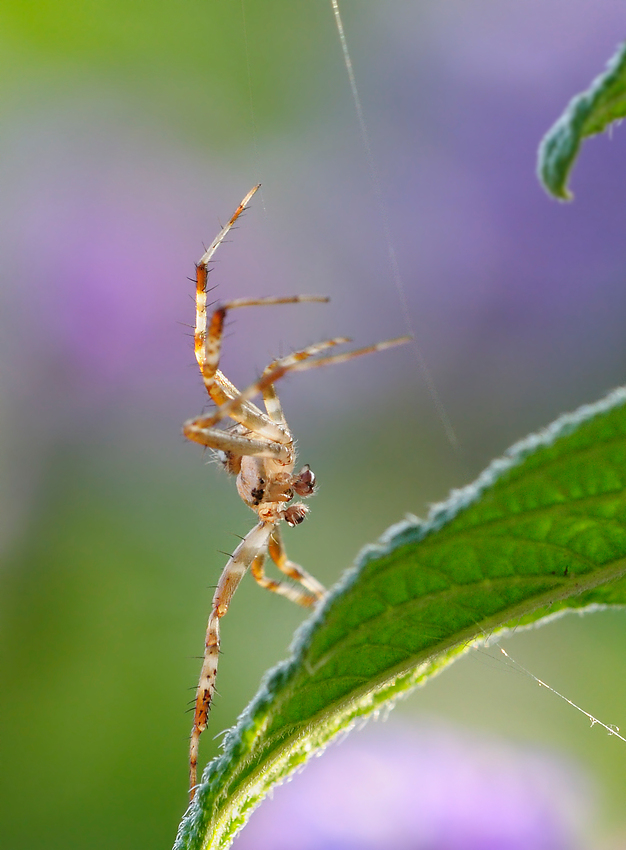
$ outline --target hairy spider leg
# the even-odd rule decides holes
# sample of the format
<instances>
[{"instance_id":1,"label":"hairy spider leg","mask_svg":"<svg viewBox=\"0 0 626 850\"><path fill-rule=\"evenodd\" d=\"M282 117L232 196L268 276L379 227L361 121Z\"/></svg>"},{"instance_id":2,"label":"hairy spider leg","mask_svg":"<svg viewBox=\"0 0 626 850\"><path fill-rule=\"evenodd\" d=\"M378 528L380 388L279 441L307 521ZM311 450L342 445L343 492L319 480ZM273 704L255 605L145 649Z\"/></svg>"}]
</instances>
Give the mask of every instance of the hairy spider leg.
<instances>
[{"instance_id":1,"label":"hairy spider leg","mask_svg":"<svg viewBox=\"0 0 626 850\"><path fill-rule=\"evenodd\" d=\"M270 536L268 544L268 551L271 558L276 565L284 574L300 583L309 591L312 596L311 602L306 603L307 607L313 604L317 600L322 598L326 591L325 587L299 565L288 559L285 550L279 525L275 527Z\"/></svg>"},{"instance_id":2,"label":"hairy spider leg","mask_svg":"<svg viewBox=\"0 0 626 850\"><path fill-rule=\"evenodd\" d=\"M207 392L218 406L226 402L223 385L226 379L218 369L220 357L225 317L229 310L242 307L302 303L306 302L323 303L328 301L327 296L309 295L297 295L295 296L273 296L262 298L241 298L220 305L214 310L207 328L205 297L202 303L201 308L197 307L195 338L195 353ZM248 404L242 404L232 418L258 434L283 443L288 439L283 430L274 423L257 408ZM206 267L204 273L204 286L206 286Z\"/></svg>"},{"instance_id":3,"label":"hairy spider leg","mask_svg":"<svg viewBox=\"0 0 626 850\"><path fill-rule=\"evenodd\" d=\"M287 464L293 454L288 446L275 442L243 436L219 429L206 426L201 419L186 421L183 426L183 433L186 438L212 449L240 456L251 456L273 458Z\"/></svg>"},{"instance_id":4,"label":"hairy spider leg","mask_svg":"<svg viewBox=\"0 0 626 850\"><path fill-rule=\"evenodd\" d=\"M281 404L273 384L269 384L262 389L263 400L269 417L278 424L286 426L286 421L283 413ZM317 343L295 352L282 359L283 361L298 362L313 356L322 351L339 344L350 342L349 338L336 338L334 339ZM273 371L278 361L274 360L267 366L262 374L265 375Z\"/></svg>"},{"instance_id":5,"label":"hairy spider leg","mask_svg":"<svg viewBox=\"0 0 626 850\"><path fill-rule=\"evenodd\" d=\"M247 208L251 199L262 184L258 183L246 195L237 208L226 225L219 232L201 258L199 263L205 265L209 263L213 255L239 217Z\"/></svg>"},{"instance_id":6,"label":"hairy spider leg","mask_svg":"<svg viewBox=\"0 0 626 850\"><path fill-rule=\"evenodd\" d=\"M200 735L206 728L212 699L214 694L220 644L219 621L227 613L230 602L240 582L250 565L266 548L274 523L261 521L245 537L235 550L223 571L213 597L212 608L208 621L205 640L205 653L196 695L196 701L193 725L190 738L190 799L193 800L197 783L197 766Z\"/></svg>"},{"instance_id":7,"label":"hairy spider leg","mask_svg":"<svg viewBox=\"0 0 626 850\"><path fill-rule=\"evenodd\" d=\"M227 223L220 231L200 259L196 266L196 322L194 338L195 355L208 392L217 405L221 405L230 396L226 388L232 385L218 369L224 319L227 310L242 306L269 305L307 301L328 302L328 298L324 296L308 296L253 298L244 298L222 305L213 313L210 328L207 323L207 285L210 261L217 250L237 220L246 209L261 184L257 184L248 193L241 202ZM253 424L249 421L251 416L258 420L254 424L261 425L255 414L263 415L254 405L244 405L242 410L251 414L243 424L249 427ZM277 438L275 429L273 439Z\"/></svg>"},{"instance_id":8,"label":"hairy spider leg","mask_svg":"<svg viewBox=\"0 0 626 850\"><path fill-rule=\"evenodd\" d=\"M196 325L194 337L194 346L196 358L208 392L210 393L210 389L217 371L220 357L224 323L226 315L229 310L245 307L256 306L272 306L285 304L306 303L328 303L328 296L314 295L272 296L257 298L241 298L219 304L212 313L210 322L207 323L206 304L200 303L200 293L198 289L202 286L203 301L206 301L206 285L207 269L203 266L197 266L197 279L204 281L198 284L197 292Z\"/></svg>"},{"instance_id":9,"label":"hairy spider leg","mask_svg":"<svg viewBox=\"0 0 626 850\"><path fill-rule=\"evenodd\" d=\"M291 444L292 438L286 426L275 391L269 389L274 381L285 374L307 358L329 347L347 342L347 338L337 338L313 345L275 361L264 372L259 380L237 395L218 405L214 413L196 417L183 424L183 433L191 440L212 447L212 443L205 442L203 436L213 440L213 435L224 433L213 427L225 418L229 417L243 424L258 435L283 444ZM257 417L248 408L251 398L259 393L268 391L269 405L267 417L255 408L261 420L257 426ZM283 420L280 423L272 419L270 409ZM280 366L280 374L275 374ZM271 428L276 429L277 433L272 432ZM273 376L267 381L267 375Z\"/></svg>"},{"instance_id":10,"label":"hairy spider leg","mask_svg":"<svg viewBox=\"0 0 626 850\"><path fill-rule=\"evenodd\" d=\"M215 252L227 235L239 217L246 209L251 199L262 184L256 184L245 197L232 215L227 224L223 227L200 259L196 267L196 313L195 346L196 357L202 373L206 355L205 349L207 338L207 283L209 263Z\"/></svg>"},{"instance_id":11,"label":"hairy spider leg","mask_svg":"<svg viewBox=\"0 0 626 850\"><path fill-rule=\"evenodd\" d=\"M298 372L320 367L346 362L366 354L373 353L413 341L411 336L403 336L347 352L314 359L304 359L304 357L294 360L294 354L276 360L273 365L266 370L259 379L244 390L235 398L230 400L224 404L212 415L198 418L194 421L197 425L209 428L226 417L236 418L238 409L259 393L263 393L265 389L290 372ZM345 342L345 338L338 338L309 347L314 348L319 346L328 347L332 345ZM298 354L305 354L310 349L304 349Z\"/></svg>"},{"instance_id":12,"label":"hairy spider leg","mask_svg":"<svg viewBox=\"0 0 626 850\"><path fill-rule=\"evenodd\" d=\"M310 607L317 601L318 597L282 581L269 578L265 575L264 568L265 555L261 552L253 561L251 567L251 574L259 585L264 588L280 595L295 603L304 607Z\"/></svg>"},{"instance_id":13,"label":"hairy spider leg","mask_svg":"<svg viewBox=\"0 0 626 850\"><path fill-rule=\"evenodd\" d=\"M241 580L250 566L252 575L259 585L304 607L311 607L325 594L325 588L301 567L287 558L278 526L265 522L259 522L248 534L237 548L223 571L214 595L205 638L205 654L196 694L194 721L190 739L190 800L194 797L197 780L197 766L200 736L207 726L209 713L215 688L220 646L219 621L227 613L230 602ZM264 570L265 548L272 560L283 573L302 584L304 590L266 576Z\"/></svg>"}]
</instances>

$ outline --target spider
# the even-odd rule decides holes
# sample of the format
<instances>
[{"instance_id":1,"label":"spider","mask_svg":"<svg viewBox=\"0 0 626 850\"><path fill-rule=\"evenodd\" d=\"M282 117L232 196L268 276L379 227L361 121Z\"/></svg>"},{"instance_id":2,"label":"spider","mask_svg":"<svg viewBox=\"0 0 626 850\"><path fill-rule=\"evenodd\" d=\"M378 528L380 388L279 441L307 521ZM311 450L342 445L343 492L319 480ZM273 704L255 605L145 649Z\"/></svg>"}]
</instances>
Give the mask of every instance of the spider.
<instances>
[{"instance_id":1,"label":"spider","mask_svg":"<svg viewBox=\"0 0 626 850\"><path fill-rule=\"evenodd\" d=\"M311 345L270 363L257 381L240 393L219 369L224 321L228 311L243 307L329 301L326 296L304 295L236 299L216 306L207 321L207 283L210 260L259 187L260 183L249 192L198 262L196 269L196 299L195 354L205 386L216 407L215 412L188 420L183 427L183 433L189 439L214 450L228 472L236 477L237 490L242 499L257 515L258 521L233 552L222 572L214 594L206 632L204 657L195 699L194 719L190 739L189 772L191 801L196 791L199 739L206 726L215 688L220 642L219 624L240 581L249 568L259 585L309 608L324 596L325 588L302 568L287 558L279 527L283 521L293 528L307 517L308 507L300 502L293 502L294 496L307 497L315 491L315 476L307 464L294 473L296 456L293 437L286 422L274 384L285 374L342 362L409 341L410 337L397 338L345 353L313 358L325 350L350 341L345 338L336 338ZM281 572L298 583L299 587L265 576L264 563L267 555ZM265 411L256 406L251 399L262 394ZM226 429L215 427L226 418L235 423Z\"/></svg>"}]
</instances>

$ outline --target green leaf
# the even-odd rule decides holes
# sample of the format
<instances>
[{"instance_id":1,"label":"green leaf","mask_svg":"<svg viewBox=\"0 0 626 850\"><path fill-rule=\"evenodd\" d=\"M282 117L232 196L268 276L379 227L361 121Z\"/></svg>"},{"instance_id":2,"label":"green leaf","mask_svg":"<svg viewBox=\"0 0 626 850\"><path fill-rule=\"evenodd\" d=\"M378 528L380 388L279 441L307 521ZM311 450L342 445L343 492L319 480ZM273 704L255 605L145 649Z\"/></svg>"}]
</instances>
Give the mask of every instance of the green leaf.
<instances>
[{"instance_id":1,"label":"green leaf","mask_svg":"<svg viewBox=\"0 0 626 850\"><path fill-rule=\"evenodd\" d=\"M508 628L534 623L565 609L626 602L626 390L620 388L601 401L564 416L543 431L513 446L469 487L454 492L447 502L434 507L427 521L412 518L389 530L377 546L367 548L310 620L295 635L291 658L267 673L259 691L225 739L223 754L208 765L195 799L181 823L175 849L225 848L272 784L283 779L337 733L429 678L471 647Z\"/></svg>"},{"instance_id":2,"label":"green leaf","mask_svg":"<svg viewBox=\"0 0 626 850\"><path fill-rule=\"evenodd\" d=\"M611 123L626 117L626 44L622 44L608 63L606 71L595 79L587 90L572 99L561 116L551 128L540 143L538 155L538 176L546 191L561 200L570 200L573 196L567 188L568 178L583 140L589 136L603 132Z\"/></svg>"}]
</instances>

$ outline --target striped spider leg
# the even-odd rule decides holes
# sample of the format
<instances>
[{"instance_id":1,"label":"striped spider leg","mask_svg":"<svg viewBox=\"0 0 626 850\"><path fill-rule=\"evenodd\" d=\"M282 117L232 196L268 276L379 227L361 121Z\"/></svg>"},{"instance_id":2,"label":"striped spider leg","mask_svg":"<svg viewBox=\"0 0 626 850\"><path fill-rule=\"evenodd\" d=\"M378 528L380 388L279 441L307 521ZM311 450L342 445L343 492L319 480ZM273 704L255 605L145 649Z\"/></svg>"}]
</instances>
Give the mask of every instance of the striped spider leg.
<instances>
[{"instance_id":1,"label":"striped spider leg","mask_svg":"<svg viewBox=\"0 0 626 850\"><path fill-rule=\"evenodd\" d=\"M398 338L341 354L318 356L326 350L350 340L337 338L314 344L272 362L257 381L240 393L219 369L224 321L228 311L242 307L328 301L328 297L311 295L238 299L218 305L207 319L207 289L208 265L215 251L248 204L258 186L251 190L200 260L196 268L196 307L195 354L205 386L216 407L215 413L188 420L182 429L188 439L215 450L228 472L236 477L237 490L243 501L256 513L258 521L238 545L223 570L214 594L206 632L204 658L196 694L194 718L190 739L190 798L195 797L199 740L206 726L215 688L220 642L219 621L226 613L235 590L248 568L260 585L305 607L313 606L325 593L324 587L301 567L288 559L281 537L280 525L283 521L293 528L305 519L309 509L301 502L293 502L294 497L308 497L315 489L315 477L308 465L294 473L296 457L294 441L284 416L274 384L285 374L338 363L409 341L409 337ZM267 556L281 572L295 581L297 586L265 576L264 563ZM261 394L265 411L255 405L251 399ZM233 423L226 429L215 427L228 418Z\"/></svg>"}]
</instances>

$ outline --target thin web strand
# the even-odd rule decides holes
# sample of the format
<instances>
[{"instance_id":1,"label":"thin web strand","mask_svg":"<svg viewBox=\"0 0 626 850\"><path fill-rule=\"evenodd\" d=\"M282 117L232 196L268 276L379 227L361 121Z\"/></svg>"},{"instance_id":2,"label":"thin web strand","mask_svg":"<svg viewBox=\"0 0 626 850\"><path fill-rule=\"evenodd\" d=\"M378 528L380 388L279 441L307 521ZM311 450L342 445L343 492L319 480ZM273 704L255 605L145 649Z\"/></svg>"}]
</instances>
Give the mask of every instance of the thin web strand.
<instances>
[{"instance_id":1,"label":"thin web strand","mask_svg":"<svg viewBox=\"0 0 626 850\"><path fill-rule=\"evenodd\" d=\"M254 152L255 168L255 172L258 176L260 169L260 162L258 142L258 135L256 119L254 107L251 64L250 59L249 43L245 5L245 0L241 0L241 9L242 27L247 77L249 106L250 126L251 133ZM262 189L259 194L264 214L267 212Z\"/></svg>"},{"instance_id":2,"label":"thin web strand","mask_svg":"<svg viewBox=\"0 0 626 850\"><path fill-rule=\"evenodd\" d=\"M523 672L536 682L539 686L547 689L581 713L587 717L591 722L591 726L598 725L605 729L611 735L616 737L626 744L626 739L619 732L619 727L614 725L607 725L544 682L516 661L501 647L499 647L500 651L515 667Z\"/></svg>"},{"instance_id":3,"label":"thin web strand","mask_svg":"<svg viewBox=\"0 0 626 850\"><path fill-rule=\"evenodd\" d=\"M416 335L409 309L404 285L400 271L392 238L387 207L384 197L361 101L356 83L356 79L339 8L338 0L331 0L334 17L356 113L370 174L382 224L383 234L394 283L404 317L407 330L414 340L413 348L423 377L448 440L457 453L460 448L456 434L436 386L434 379L423 354L416 340Z\"/></svg>"}]
</instances>

